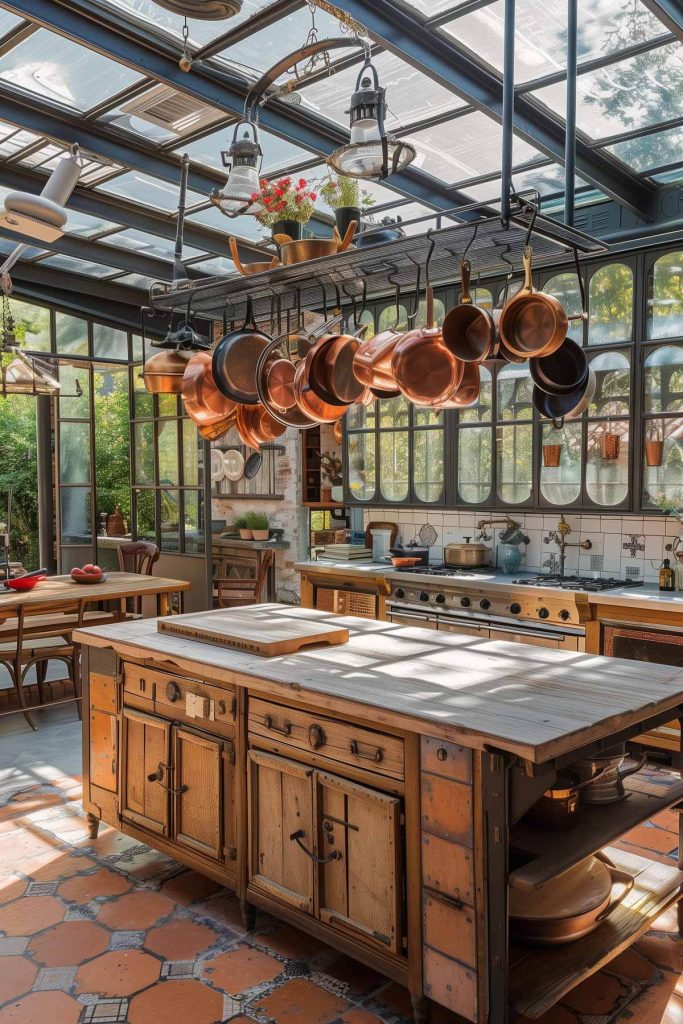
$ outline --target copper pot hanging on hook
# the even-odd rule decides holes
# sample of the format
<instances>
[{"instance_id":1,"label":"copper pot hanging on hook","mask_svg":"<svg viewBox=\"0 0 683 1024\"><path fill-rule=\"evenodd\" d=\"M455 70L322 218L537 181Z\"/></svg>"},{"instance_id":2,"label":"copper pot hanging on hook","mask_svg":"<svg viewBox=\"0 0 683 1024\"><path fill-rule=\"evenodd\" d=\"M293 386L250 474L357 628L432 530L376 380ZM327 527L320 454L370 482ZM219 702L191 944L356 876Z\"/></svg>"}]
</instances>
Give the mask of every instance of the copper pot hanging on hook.
<instances>
[{"instance_id":1,"label":"copper pot hanging on hook","mask_svg":"<svg viewBox=\"0 0 683 1024\"><path fill-rule=\"evenodd\" d=\"M502 341L511 354L523 358L548 356L557 350L566 338L569 324L567 314L562 305L554 296L534 290L532 276L532 247L526 244L523 255L524 279L522 288L505 305L501 313L498 329Z\"/></svg>"}]
</instances>

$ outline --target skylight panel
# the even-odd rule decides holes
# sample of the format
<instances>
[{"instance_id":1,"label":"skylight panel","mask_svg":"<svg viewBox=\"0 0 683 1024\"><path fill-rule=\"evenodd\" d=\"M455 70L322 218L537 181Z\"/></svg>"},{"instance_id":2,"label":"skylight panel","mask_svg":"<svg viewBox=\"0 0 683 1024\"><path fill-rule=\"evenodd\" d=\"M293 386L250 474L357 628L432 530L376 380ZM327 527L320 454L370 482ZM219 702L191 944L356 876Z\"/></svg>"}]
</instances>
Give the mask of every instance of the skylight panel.
<instances>
[{"instance_id":1,"label":"skylight panel","mask_svg":"<svg viewBox=\"0 0 683 1024\"><path fill-rule=\"evenodd\" d=\"M136 229L127 229L113 234L101 239L101 243L132 250L144 255L170 261L174 258L175 243L174 239L168 239L150 235ZM183 258L187 259L197 256L203 255L202 250L183 245Z\"/></svg>"},{"instance_id":2,"label":"skylight panel","mask_svg":"<svg viewBox=\"0 0 683 1024\"><path fill-rule=\"evenodd\" d=\"M644 173L651 169L664 167L668 164L683 161L683 127L679 126L667 130L628 140L606 147L607 151L611 153L638 173Z\"/></svg>"},{"instance_id":3,"label":"skylight panel","mask_svg":"<svg viewBox=\"0 0 683 1024\"><path fill-rule=\"evenodd\" d=\"M162 8L151 0L99 0L101 6L120 11L132 20L137 22L147 30L153 27L160 35L182 40L183 30L183 18ZM190 45L194 48L203 46L236 27L271 4L273 0L243 0L241 13L233 18L216 21L204 21L197 19L188 19L189 37Z\"/></svg>"},{"instance_id":4,"label":"skylight panel","mask_svg":"<svg viewBox=\"0 0 683 1024\"><path fill-rule=\"evenodd\" d=\"M22 129L17 131L13 125L10 134L5 135L0 142L0 159L6 159L28 146L38 142L41 137L31 132Z\"/></svg>"},{"instance_id":5,"label":"skylight panel","mask_svg":"<svg viewBox=\"0 0 683 1024\"><path fill-rule=\"evenodd\" d=\"M97 186L96 191L118 196L138 204L171 213L177 209L179 196L179 190L178 185L148 176L136 171L131 171ZM199 194L188 190L188 205L196 205L206 199Z\"/></svg>"},{"instance_id":6,"label":"skylight panel","mask_svg":"<svg viewBox=\"0 0 683 1024\"><path fill-rule=\"evenodd\" d=\"M105 278L113 272L114 268L100 264L80 259L63 254L55 254L41 261L40 265L68 271L77 274L98 278Z\"/></svg>"},{"instance_id":7,"label":"skylight panel","mask_svg":"<svg viewBox=\"0 0 683 1024\"><path fill-rule=\"evenodd\" d=\"M23 19L4 9L0 9L0 38L4 37L21 23Z\"/></svg>"},{"instance_id":8,"label":"skylight panel","mask_svg":"<svg viewBox=\"0 0 683 1024\"><path fill-rule=\"evenodd\" d=\"M313 155L309 150L304 149L269 132L259 128L260 141L263 152L263 174L267 175L270 170L276 170L310 160ZM234 124L230 124L204 137L175 148L177 154L188 153L193 161L211 167L224 169L220 152L228 150L234 131Z\"/></svg>"}]
</instances>

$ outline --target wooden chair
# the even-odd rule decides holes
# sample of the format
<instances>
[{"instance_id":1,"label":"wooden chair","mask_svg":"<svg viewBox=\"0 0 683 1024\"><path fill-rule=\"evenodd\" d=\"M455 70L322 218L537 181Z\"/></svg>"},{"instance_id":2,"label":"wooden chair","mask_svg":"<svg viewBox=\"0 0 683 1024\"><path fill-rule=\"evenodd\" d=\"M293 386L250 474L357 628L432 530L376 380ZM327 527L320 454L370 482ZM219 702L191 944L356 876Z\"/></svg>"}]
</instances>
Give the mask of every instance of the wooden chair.
<instances>
[{"instance_id":1,"label":"wooden chair","mask_svg":"<svg viewBox=\"0 0 683 1024\"><path fill-rule=\"evenodd\" d=\"M120 545L117 550L120 571L140 575L153 575L153 568L160 556L160 550L154 543L145 541L137 541ZM129 618L142 616L142 595L128 599L124 598L121 602L121 614ZM132 603L132 611L128 612L127 603L130 599Z\"/></svg>"},{"instance_id":2,"label":"wooden chair","mask_svg":"<svg viewBox=\"0 0 683 1024\"><path fill-rule=\"evenodd\" d=\"M219 608L228 608L244 606L261 603L264 590L269 572L274 563L275 551L267 550L263 556L258 576L254 578L240 579L224 577L218 577L214 579L217 603Z\"/></svg>"}]
</instances>

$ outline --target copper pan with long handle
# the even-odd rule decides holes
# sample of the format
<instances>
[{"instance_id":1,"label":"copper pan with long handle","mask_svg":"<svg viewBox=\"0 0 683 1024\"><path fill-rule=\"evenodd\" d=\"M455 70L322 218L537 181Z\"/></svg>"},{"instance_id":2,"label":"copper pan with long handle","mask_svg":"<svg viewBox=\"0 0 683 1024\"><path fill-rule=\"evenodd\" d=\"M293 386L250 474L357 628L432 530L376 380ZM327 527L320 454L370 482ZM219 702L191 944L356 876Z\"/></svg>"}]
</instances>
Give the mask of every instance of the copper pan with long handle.
<instances>
[{"instance_id":1,"label":"copper pan with long handle","mask_svg":"<svg viewBox=\"0 0 683 1024\"><path fill-rule=\"evenodd\" d=\"M296 365L289 357L286 336L273 340L260 355L256 369L256 387L260 402L273 419L284 427L292 426L301 429L308 429L317 425L317 421L309 417L298 405L294 390L294 380L296 372Z\"/></svg>"},{"instance_id":2,"label":"copper pan with long handle","mask_svg":"<svg viewBox=\"0 0 683 1024\"><path fill-rule=\"evenodd\" d=\"M462 293L460 303L451 309L445 317L442 328L443 342L455 357L465 362L479 363L487 359L495 345L496 327L493 317L487 310L473 303L470 292L471 266L468 260L463 259L461 266L461 277Z\"/></svg>"},{"instance_id":3,"label":"copper pan with long handle","mask_svg":"<svg viewBox=\"0 0 683 1024\"><path fill-rule=\"evenodd\" d=\"M393 351L391 368L396 384L404 396L416 405L438 407L456 391L463 376L464 364L454 356L444 343L441 329L434 324L434 300L432 286L428 285L426 291L427 323L425 327L410 331L397 342Z\"/></svg>"},{"instance_id":4,"label":"copper pan with long handle","mask_svg":"<svg viewBox=\"0 0 683 1024\"><path fill-rule=\"evenodd\" d=\"M519 292L506 302L501 314L498 326L500 337L506 348L514 355L523 358L548 356L557 350L566 338L569 324L567 313L562 305L553 295L534 290L532 278L532 250L530 245L526 245L523 253L524 283Z\"/></svg>"}]
</instances>

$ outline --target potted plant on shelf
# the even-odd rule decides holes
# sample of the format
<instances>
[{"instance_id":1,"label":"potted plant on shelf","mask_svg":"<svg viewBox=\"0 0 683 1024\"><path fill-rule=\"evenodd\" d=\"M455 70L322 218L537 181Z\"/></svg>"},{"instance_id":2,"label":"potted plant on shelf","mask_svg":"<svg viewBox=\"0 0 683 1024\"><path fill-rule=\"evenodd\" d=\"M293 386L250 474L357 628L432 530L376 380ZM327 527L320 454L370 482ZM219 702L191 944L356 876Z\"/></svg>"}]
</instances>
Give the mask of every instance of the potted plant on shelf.
<instances>
[{"instance_id":1,"label":"potted plant on shelf","mask_svg":"<svg viewBox=\"0 0 683 1024\"><path fill-rule=\"evenodd\" d=\"M235 518L233 522L233 527L234 531L239 533L241 539L246 540L252 540L252 531L248 523L248 515L243 515Z\"/></svg>"},{"instance_id":2,"label":"potted plant on shelf","mask_svg":"<svg viewBox=\"0 0 683 1024\"><path fill-rule=\"evenodd\" d=\"M652 420L649 433L644 443L645 456L647 467L658 467L662 465L664 443L663 434L663 426L662 421Z\"/></svg>"},{"instance_id":3,"label":"potted plant on shelf","mask_svg":"<svg viewBox=\"0 0 683 1024\"><path fill-rule=\"evenodd\" d=\"M321 500L325 503L333 501L342 501L343 495L342 460L331 452L324 452L320 458L320 464L323 483L321 489Z\"/></svg>"},{"instance_id":4,"label":"potted plant on shelf","mask_svg":"<svg viewBox=\"0 0 683 1024\"><path fill-rule=\"evenodd\" d=\"M375 201L366 190L362 189L358 180L343 175L335 176L330 175L328 179L322 186L320 190L321 197L330 208L334 210L337 227L340 235L344 236L351 222L355 221L359 230L363 211L373 205Z\"/></svg>"},{"instance_id":5,"label":"potted plant on shelf","mask_svg":"<svg viewBox=\"0 0 683 1024\"><path fill-rule=\"evenodd\" d=\"M265 178L260 179L260 190L252 194L252 200L257 207L255 215L260 224L271 229L274 236L279 235L286 235L293 240L301 240L303 226L309 222L315 210L314 204L318 194L310 189L308 179L300 178L295 181L290 177L284 177L272 182Z\"/></svg>"},{"instance_id":6,"label":"potted plant on shelf","mask_svg":"<svg viewBox=\"0 0 683 1024\"><path fill-rule=\"evenodd\" d=\"M246 516L246 523L251 533L252 538L257 541L261 541L268 540L269 536L269 519L264 513L250 512Z\"/></svg>"}]
</instances>

